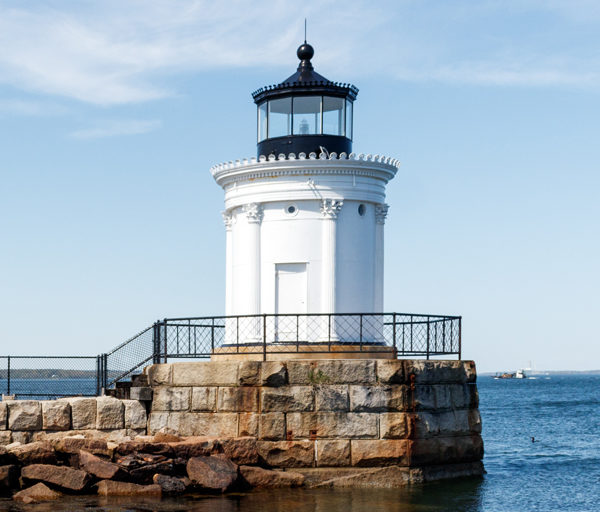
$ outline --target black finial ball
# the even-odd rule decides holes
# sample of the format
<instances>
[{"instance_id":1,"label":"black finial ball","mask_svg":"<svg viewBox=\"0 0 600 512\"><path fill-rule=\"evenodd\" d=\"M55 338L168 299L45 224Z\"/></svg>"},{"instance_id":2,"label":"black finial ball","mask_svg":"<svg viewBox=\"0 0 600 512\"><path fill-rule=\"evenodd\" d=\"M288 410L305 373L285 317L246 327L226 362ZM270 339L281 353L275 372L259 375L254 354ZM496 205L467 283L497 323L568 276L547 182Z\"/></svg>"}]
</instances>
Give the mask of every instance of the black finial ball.
<instances>
[{"instance_id":1,"label":"black finial ball","mask_svg":"<svg viewBox=\"0 0 600 512\"><path fill-rule=\"evenodd\" d=\"M313 57L314 53L314 49L313 48L310 44L306 43L304 43L299 47L297 51L297 55L300 60L309 60Z\"/></svg>"}]
</instances>

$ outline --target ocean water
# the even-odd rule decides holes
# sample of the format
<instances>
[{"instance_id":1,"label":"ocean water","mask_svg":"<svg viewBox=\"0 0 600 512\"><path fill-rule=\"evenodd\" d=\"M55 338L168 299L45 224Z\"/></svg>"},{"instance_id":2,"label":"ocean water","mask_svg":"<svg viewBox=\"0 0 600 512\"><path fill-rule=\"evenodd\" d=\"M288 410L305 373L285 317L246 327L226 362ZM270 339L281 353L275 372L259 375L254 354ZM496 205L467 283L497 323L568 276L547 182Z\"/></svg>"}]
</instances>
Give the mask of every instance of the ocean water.
<instances>
[{"instance_id":1,"label":"ocean water","mask_svg":"<svg viewBox=\"0 0 600 512\"><path fill-rule=\"evenodd\" d=\"M199 496L159 501L103 500L93 497L70 498L64 501L33 506L18 506L7 500L0 500L0 511L32 510L39 511L142 511L263 512L279 511L292 512L366 512L395 511L412 512L479 511L492 512L523 511L600 512L600 375L565 375L523 380L495 380L487 376L480 376L478 382L485 448L484 462L487 472L484 478L454 480L395 490L287 490L245 493L225 496Z\"/></svg>"}]
</instances>

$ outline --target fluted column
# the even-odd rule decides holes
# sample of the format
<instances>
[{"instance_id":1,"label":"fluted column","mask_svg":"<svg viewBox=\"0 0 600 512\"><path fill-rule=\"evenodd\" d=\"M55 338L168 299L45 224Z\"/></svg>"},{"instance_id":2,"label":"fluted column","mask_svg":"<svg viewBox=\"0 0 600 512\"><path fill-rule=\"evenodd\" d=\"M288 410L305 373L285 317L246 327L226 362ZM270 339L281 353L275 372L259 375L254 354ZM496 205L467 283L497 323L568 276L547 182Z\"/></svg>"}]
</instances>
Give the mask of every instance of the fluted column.
<instances>
[{"instance_id":1,"label":"fluted column","mask_svg":"<svg viewBox=\"0 0 600 512\"><path fill-rule=\"evenodd\" d=\"M383 312L384 302L384 226L388 211L390 205L384 204L377 204L375 207L375 234L374 261L375 265L374 272L374 312L378 313Z\"/></svg>"},{"instance_id":2,"label":"fluted column","mask_svg":"<svg viewBox=\"0 0 600 512\"><path fill-rule=\"evenodd\" d=\"M248 290L246 314L253 315L261 315L261 242L260 237L261 223L263 215L263 206L258 203L250 203L243 206L248 224L248 243L247 247L248 269ZM251 320L250 332L251 331L251 340L258 340L262 339L262 324L258 318Z\"/></svg>"},{"instance_id":3,"label":"fluted column","mask_svg":"<svg viewBox=\"0 0 600 512\"><path fill-rule=\"evenodd\" d=\"M322 235L322 259L321 302L321 312L326 313L336 313L336 234L337 216L343 205L343 201L331 199L323 199L321 205L321 212L323 216ZM323 337L327 340L337 340L334 318L324 317L323 322Z\"/></svg>"},{"instance_id":4,"label":"fluted column","mask_svg":"<svg viewBox=\"0 0 600 512\"><path fill-rule=\"evenodd\" d=\"M233 223L233 216L231 211L224 211L222 214L226 231L226 295L225 314L228 316L233 314L233 235L232 231Z\"/></svg>"}]
</instances>

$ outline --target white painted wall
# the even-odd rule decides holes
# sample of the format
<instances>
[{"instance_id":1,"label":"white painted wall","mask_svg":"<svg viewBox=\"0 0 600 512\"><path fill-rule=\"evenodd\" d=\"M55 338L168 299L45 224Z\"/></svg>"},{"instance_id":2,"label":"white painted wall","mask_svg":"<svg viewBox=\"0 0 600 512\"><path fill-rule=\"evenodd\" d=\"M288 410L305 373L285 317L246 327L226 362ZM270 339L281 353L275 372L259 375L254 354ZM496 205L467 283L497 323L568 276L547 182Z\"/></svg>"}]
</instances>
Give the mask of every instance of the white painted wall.
<instances>
[{"instance_id":1,"label":"white painted wall","mask_svg":"<svg viewBox=\"0 0 600 512\"><path fill-rule=\"evenodd\" d=\"M292 159L282 160L217 165L212 171L216 180L225 190L225 220L228 231L227 242L226 311L228 315L238 315L277 312L277 267L284 268L286 264L304 264L306 268L306 311L310 313L333 312L349 313L362 312L383 312L383 225L385 206L385 185L396 173L398 162L387 159ZM298 297L289 297L282 302L293 305ZM364 205L364 215L358 214L360 204ZM297 208L292 215L287 210L289 206Z\"/></svg>"}]
</instances>

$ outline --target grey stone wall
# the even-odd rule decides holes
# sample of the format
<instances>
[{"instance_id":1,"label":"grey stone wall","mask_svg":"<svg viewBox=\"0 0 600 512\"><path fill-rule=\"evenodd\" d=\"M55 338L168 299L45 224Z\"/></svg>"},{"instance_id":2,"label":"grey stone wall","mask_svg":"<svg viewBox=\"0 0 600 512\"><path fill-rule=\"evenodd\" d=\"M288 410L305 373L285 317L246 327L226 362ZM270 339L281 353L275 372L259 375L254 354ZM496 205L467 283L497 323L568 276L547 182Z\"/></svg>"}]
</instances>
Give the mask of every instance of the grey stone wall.
<instances>
[{"instance_id":1,"label":"grey stone wall","mask_svg":"<svg viewBox=\"0 0 600 512\"><path fill-rule=\"evenodd\" d=\"M72 434L83 434L89 437L109 437L117 439L145 434L147 426L146 408L143 403L135 400L120 400L108 397L74 397L55 400L12 400L0 402L0 445L8 445L15 442L26 443Z\"/></svg>"},{"instance_id":2,"label":"grey stone wall","mask_svg":"<svg viewBox=\"0 0 600 512\"><path fill-rule=\"evenodd\" d=\"M265 461L274 467L378 467L390 465L412 467L462 463L479 463L483 456L475 365L472 361L378 360L326 360L308 361L297 360L282 362L230 361L179 363L155 365L145 369L155 393L148 425L150 435L161 433L182 436L253 437L258 440L258 448Z\"/></svg>"}]
</instances>

